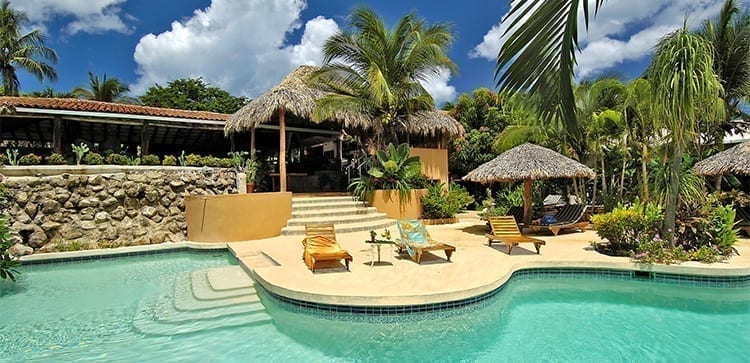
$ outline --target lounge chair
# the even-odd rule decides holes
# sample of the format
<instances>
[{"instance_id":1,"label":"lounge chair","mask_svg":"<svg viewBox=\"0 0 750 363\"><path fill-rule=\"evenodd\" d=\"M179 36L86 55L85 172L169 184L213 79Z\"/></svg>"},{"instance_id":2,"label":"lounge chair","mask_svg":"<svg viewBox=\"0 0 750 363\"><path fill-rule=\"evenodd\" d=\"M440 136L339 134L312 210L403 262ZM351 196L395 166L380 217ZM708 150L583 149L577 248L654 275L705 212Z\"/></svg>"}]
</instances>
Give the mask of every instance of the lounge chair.
<instances>
[{"instance_id":1,"label":"lounge chair","mask_svg":"<svg viewBox=\"0 0 750 363\"><path fill-rule=\"evenodd\" d=\"M402 239L397 239L396 242L398 248L398 252L401 253L405 250L410 256L415 261L420 265L424 251L444 250L447 260L450 261L451 255L456 249L455 247L444 243L433 240L430 236L427 230L421 222L417 220L398 220L397 225Z\"/></svg>"},{"instance_id":2,"label":"lounge chair","mask_svg":"<svg viewBox=\"0 0 750 363\"><path fill-rule=\"evenodd\" d=\"M582 221L587 209L587 205L577 204L575 205L566 205L561 208L555 216L556 222L548 225L538 225L530 226L533 231L537 232L541 230L550 230L556 237L560 230L569 229L579 229L582 233L587 227L590 222Z\"/></svg>"},{"instance_id":3,"label":"lounge chair","mask_svg":"<svg viewBox=\"0 0 750 363\"><path fill-rule=\"evenodd\" d=\"M735 219L737 227L744 231L746 235L750 236L750 206L735 206L736 214Z\"/></svg>"},{"instance_id":4,"label":"lounge chair","mask_svg":"<svg viewBox=\"0 0 750 363\"><path fill-rule=\"evenodd\" d=\"M302 242L304 248L303 255L303 259L305 263L312 272L315 272L317 263L325 261L336 261L343 260L348 271L349 269L349 262L353 261L352 257L347 251L342 249L336 240L335 230L333 224L305 224L306 237Z\"/></svg>"},{"instance_id":5,"label":"lounge chair","mask_svg":"<svg viewBox=\"0 0 750 363\"><path fill-rule=\"evenodd\" d=\"M540 252L540 247L546 244L544 240L528 237L522 234L517 224L512 216L496 216L489 219L492 229L491 233L485 235L488 239L488 246L491 246L493 242L498 241L505 244L507 247L509 256L511 253L512 249L520 243L533 243L538 255Z\"/></svg>"},{"instance_id":6,"label":"lounge chair","mask_svg":"<svg viewBox=\"0 0 750 363\"><path fill-rule=\"evenodd\" d=\"M513 216L515 220L517 225L522 226L524 225L524 213L523 206L511 206L506 214L508 216Z\"/></svg>"}]
</instances>

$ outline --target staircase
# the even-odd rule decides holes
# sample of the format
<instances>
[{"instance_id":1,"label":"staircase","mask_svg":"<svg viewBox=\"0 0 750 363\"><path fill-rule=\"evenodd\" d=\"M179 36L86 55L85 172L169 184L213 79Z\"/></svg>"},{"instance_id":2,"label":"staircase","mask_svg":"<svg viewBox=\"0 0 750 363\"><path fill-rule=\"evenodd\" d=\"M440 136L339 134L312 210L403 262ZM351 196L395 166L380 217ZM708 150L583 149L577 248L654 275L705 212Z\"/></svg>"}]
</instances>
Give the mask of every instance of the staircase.
<instances>
[{"instance_id":1,"label":"staircase","mask_svg":"<svg viewBox=\"0 0 750 363\"><path fill-rule=\"evenodd\" d=\"M385 213L378 213L375 208L366 206L361 202L353 200L351 196L338 196L334 197L292 197L292 216L286 227L282 228L281 235L304 235L305 231L304 227L306 223L333 223L337 232L342 233L375 230L393 226L396 221L387 218Z\"/></svg>"},{"instance_id":2,"label":"staircase","mask_svg":"<svg viewBox=\"0 0 750 363\"><path fill-rule=\"evenodd\" d=\"M166 336L185 334L237 326L268 324L272 321L257 295L252 279L238 265L195 271L180 274L176 279L173 294L167 294L149 302L145 301L141 302L133 322L134 327L141 333L149 335Z\"/></svg>"}]
</instances>

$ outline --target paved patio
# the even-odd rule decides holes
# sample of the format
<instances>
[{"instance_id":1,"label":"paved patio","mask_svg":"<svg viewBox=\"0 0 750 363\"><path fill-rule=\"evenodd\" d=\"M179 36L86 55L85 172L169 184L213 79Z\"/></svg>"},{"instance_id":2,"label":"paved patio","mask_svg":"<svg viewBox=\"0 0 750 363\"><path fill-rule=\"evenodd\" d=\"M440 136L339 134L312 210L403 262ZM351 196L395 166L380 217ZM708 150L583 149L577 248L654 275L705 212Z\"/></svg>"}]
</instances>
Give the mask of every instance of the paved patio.
<instances>
[{"instance_id":1,"label":"paved patio","mask_svg":"<svg viewBox=\"0 0 750 363\"><path fill-rule=\"evenodd\" d=\"M532 244L521 244L513 249L512 255L508 255L504 244L487 245L484 222L478 219L474 213L459 215L460 223L427 227L434 239L453 245L457 248L449 263L441 251L425 255L420 266L404 255L398 256L385 245L382 249L383 263L371 267L371 249L364 241L370 237L368 232L337 234L337 241L355 258L347 272L343 266L311 272L301 259L303 250L300 236L278 237L253 241L229 243L229 248L238 258L246 271L268 290L283 296L312 302L356 306L376 306L425 304L450 301L473 297L492 290L505 283L514 270L527 267L576 267L642 270L685 274L750 276L750 239L742 238L736 246L740 254L723 263L707 264L689 262L678 265L657 265L635 264L629 258L605 256L593 250L589 242L600 240L594 231L578 232L562 232L559 236L543 235L534 236L547 241L537 256ZM394 225L390 232L397 237L398 233Z\"/></svg>"}]
</instances>

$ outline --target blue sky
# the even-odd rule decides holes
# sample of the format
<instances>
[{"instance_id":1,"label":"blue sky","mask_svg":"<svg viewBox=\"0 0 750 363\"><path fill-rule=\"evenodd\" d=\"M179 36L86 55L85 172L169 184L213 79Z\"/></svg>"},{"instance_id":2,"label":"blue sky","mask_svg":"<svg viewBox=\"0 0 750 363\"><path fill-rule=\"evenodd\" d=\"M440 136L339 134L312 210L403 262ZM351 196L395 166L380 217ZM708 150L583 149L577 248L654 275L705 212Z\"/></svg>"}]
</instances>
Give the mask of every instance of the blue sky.
<instances>
[{"instance_id":1,"label":"blue sky","mask_svg":"<svg viewBox=\"0 0 750 363\"><path fill-rule=\"evenodd\" d=\"M275 84L286 74L300 64L318 64L324 40L346 24L346 15L355 5L367 5L383 16L390 25L411 10L431 22L452 22L457 39L449 54L459 68L458 75L445 73L425 85L439 103L454 100L457 95L484 86L493 87L494 58L502 42L503 27L499 24L509 7L509 1L453 0L390 1L268 0L11 0L11 6L27 11L33 26L41 28L47 34L47 44L58 52L60 60L56 67L59 77L57 82L43 84L27 74L20 73L21 91L26 92L51 86L56 90L68 90L88 83L87 72L117 77L129 84L134 95L139 95L155 83L165 85L168 81L185 77L199 77L236 95L256 96ZM638 76L646 67L653 47L660 37L682 25L686 13L690 26L698 26L703 19L717 15L723 0L609 0L594 21L590 32L582 35L582 52L579 56L578 78L590 78L602 73L616 73L628 79ZM746 8L749 0L743 0Z\"/></svg>"}]
</instances>

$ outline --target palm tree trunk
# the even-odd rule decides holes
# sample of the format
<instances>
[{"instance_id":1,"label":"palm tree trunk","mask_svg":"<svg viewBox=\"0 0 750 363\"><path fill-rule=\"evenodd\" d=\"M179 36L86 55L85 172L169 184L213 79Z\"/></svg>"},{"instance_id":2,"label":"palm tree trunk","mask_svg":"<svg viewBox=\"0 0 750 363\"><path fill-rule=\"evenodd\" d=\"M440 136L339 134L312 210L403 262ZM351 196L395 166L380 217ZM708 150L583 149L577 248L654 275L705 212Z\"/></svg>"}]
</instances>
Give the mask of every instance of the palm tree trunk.
<instances>
[{"instance_id":1,"label":"palm tree trunk","mask_svg":"<svg viewBox=\"0 0 750 363\"><path fill-rule=\"evenodd\" d=\"M724 176L720 174L715 177L714 184L714 190L717 192L721 192L721 184L723 177Z\"/></svg>"},{"instance_id":2,"label":"palm tree trunk","mask_svg":"<svg viewBox=\"0 0 750 363\"><path fill-rule=\"evenodd\" d=\"M674 231L676 219L676 214L679 201L680 173L682 158L682 145L676 145L672 157L671 174L668 183L668 190L669 190L667 202L665 208L665 216L662 233L665 238L669 241L671 247L675 247L675 243L672 231Z\"/></svg>"},{"instance_id":3,"label":"palm tree trunk","mask_svg":"<svg viewBox=\"0 0 750 363\"><path fill-rule=\"evenodd\" d=\"M619 196L621 200L624 192L624 188L625 174L627 164L627 160L623 154L622 171L621 169L620 183Z\"/></svg>"},{"instance_id":4,"label":"palm tree trunk","mask_svg":"<svg viewBox=\"0 0 750 363\"><path fill-rule=\"evenodd\" d=\"M647 164L648 158L647 159L648 151L648 146L644 143L642 147L641 166L642 184L641 189L642 187L642 195L641 195L643 203L647 203L649 199L648 174Z\"/></svg>"},{"instance_id":5,"label":"palm tree trunk","mask_svg":"<svg viewBox=\"0 0 750 363\"><path fill-rule=\"evenodd\" d=\"M602 192L603 196L606 196L607 192L607 184L606 179L605 164L604 157L600 160L601 166L601 170L602 176L601 174L602 180Z\"/></svg>"}]
</instances>

